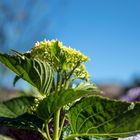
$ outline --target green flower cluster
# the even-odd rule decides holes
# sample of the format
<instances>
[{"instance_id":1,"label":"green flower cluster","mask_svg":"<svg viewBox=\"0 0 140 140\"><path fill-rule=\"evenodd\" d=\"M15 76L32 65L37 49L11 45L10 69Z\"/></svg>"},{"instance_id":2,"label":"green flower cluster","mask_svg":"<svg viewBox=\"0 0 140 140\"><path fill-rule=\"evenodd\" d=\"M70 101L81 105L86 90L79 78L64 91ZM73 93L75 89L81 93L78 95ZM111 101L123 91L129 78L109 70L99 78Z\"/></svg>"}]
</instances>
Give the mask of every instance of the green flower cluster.
<instances>
[{"instance_id":1,"label":"green flower cluster","mask_svg":"<svg viewBox=\"0 0 140 140\"><path fill-rule=\"evenodd\" d=\"M65 71L66 74L69 79L72 75L74 80L78 78L86 80L89 79L89 75L83 63L89 60L89 58L78 51L72 48L63 46L62 42L58 41L59 40L55 40L47 41L45 40L41 42L37 42L34 47L35 48L32 48L30 52L32 58L40 59L41 60L46 61L57 71L55 72Z\"/></svg>"},{"instance_id":2,"label":"green flower cluster","mask_svg":"<svg viewBox=\"0 0 140 140\"><path fill-rule=\"evenodd\" d=\"M41 96L43 97L36 98L34 99L34 103L31 108L30 113L32 114L37 110L38 106L42 101L45 97L46 96Z\"/></svg>"}]
</instances>

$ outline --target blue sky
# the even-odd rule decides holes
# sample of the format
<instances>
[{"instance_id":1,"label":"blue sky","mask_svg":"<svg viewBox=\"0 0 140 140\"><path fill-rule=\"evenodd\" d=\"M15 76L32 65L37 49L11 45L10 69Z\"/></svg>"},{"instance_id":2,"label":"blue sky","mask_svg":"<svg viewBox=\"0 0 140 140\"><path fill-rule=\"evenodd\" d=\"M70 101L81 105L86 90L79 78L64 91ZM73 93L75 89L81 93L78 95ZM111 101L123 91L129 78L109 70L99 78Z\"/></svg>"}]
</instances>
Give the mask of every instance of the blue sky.
<instances>
[{"instance_id":1,"label":"blue sky","mask_svg":"<svg viewBox=\"0 0 140 140\"><path fill-rule=\"evenodd\" d=\"M91 60L86 64L88 70L91 75L91 78L96 82L111 82L130 83L134 75L140 75L140 66L139 62L140 58L140 0L37 0L35 6L31 6L26 4L27 1L18 2L15 9L11 8L12 11L21 10L29 11L29 15L31 15L31 20L29 17L29 23L27 25L19 19L15 22L8 22L5 27L7 32L8 38L8 42L6 45L9 51L9 48L16 49L21 52L24 52L30 49L37 40L40 41L44 39L57 39L61 40L64 44L70 46L79 50L86 55L90 57ZM9 81L10 77L5 79L5 83L9 83L10 87L12 85ZM11 3L14 7L16 5L11 2ZM20 34L17 33L21 30ZM7 0L2 0L5 2ZM10 78L13 79L13 76Z\"/></svg>"},{"instance_id":2,"label":"blue sky","mask_svg":"<svg viewBox=\"0 0 140 140\"><path fill-rule=\"evenodd\" d=\"M65 45L69 45L79 50L91 58L91 60L86 64L89 71L94 81L99 81L114 80L119 81L126 82L130 81L132 77L136 74L140 74L140 62L139 64L140 56L140 0L69 0L71 1L66 1L64 7L62 8L57 7L58 12L56 17L52 18L52 24L49 32L55 33L50 38L57 38L64 42ZM55 10L51 12L56 12Z\"/></svg>"}]
</instances>

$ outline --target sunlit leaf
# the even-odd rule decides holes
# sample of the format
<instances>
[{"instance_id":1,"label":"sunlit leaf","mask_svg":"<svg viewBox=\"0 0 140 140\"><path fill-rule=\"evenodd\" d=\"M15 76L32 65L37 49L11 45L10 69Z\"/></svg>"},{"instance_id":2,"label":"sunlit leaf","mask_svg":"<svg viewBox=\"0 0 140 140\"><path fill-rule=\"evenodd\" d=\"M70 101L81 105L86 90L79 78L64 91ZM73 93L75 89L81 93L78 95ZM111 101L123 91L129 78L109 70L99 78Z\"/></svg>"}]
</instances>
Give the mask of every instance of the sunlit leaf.
<instances>
[{"instance_id":1,"label":"sunlit leaf","mask_svg":"<svg viewBox=\"0 0 140 140\"><path fill-rule=\"evenodd\" d=\"M98 94L102 92L101 91L94 83L90 82L82 82L77 85L74 84L73 87L74 90L88 90L90 94L91 91L91 95L93 90L95 95L95 90L97 94L98 92Z\"/></svg>"},{"instance_id":2,"label":"sunlit leaf","mask_svg":"<svg viewBox=\"0 0 140 140\"><path fill-rule=\"evenodd\" d=\"M14 83L15 84L18 79L21 78L23 79L39 90L41 94L45 94L49 93L51 86L53 78L53 71L48 63L46 62L33 59L30 59L21 54L17 52L15 52L16 54L16 56L12 56L7 54L1 53L0 54L0 63L1 61L4 65L17 74L18 78L17 77Z\"/></svg>"},{"instance_id":3,"label":"sunlit leaf","mask_svg":"<svg viewBox=\"0 0 140 140\"><path fill-rule=\"evenodd\" d=\"M106 98L98 96L93 96L91 97L87 97L76 103L71 108L68 114L68 116L72 130L73 134L67 138L65 139L68 139L81 136L89 136L104 137L111 138L124 137L135 134L140 132L140 103L131 103L118 101L114 100L110 100Z\"/></svg>"}]
</instances>

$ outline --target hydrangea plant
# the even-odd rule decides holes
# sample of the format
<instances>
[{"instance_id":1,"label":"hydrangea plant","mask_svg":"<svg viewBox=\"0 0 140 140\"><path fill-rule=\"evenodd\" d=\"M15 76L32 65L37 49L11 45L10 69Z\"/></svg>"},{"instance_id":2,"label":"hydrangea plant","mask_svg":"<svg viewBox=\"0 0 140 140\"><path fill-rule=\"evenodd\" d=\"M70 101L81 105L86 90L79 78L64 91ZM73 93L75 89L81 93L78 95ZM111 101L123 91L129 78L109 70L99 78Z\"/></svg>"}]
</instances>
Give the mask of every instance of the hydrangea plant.
<instances>
[{"instance_id":1,"label":"hydrangea plant","mask_svg":"<svg viewBox=\"0 0 140 140\"><path fill-rule=\"evenodd\" d=\"M14 85L21 78L30 84L38 91L38 95L34 94L33 96L25 96L19 97L0 103L0 125L4 126L27 129L35 130L41 133L44 138L48 140L58 140L62 139L67 140L72 140L76 138L84 138L93 136L92 138L98 137L96 138L114 139L120 137L124 137L132 135L140 132L140 103L136 102L132 103L113 100L100 96L101 91L90 80L90 76L84 64L89 58L83 54L76 50L69 47L64 46L61 41L55 40L48 41L45 40L41 42L37 42L33 48L29 51L24 53L20 53L12 49L13 55L11 55L4 53L0 53L0 62L2 63L16 74L14 81ZM81 79L79 83L73 85L75 79Z\"/></svg>"}]
</instances>

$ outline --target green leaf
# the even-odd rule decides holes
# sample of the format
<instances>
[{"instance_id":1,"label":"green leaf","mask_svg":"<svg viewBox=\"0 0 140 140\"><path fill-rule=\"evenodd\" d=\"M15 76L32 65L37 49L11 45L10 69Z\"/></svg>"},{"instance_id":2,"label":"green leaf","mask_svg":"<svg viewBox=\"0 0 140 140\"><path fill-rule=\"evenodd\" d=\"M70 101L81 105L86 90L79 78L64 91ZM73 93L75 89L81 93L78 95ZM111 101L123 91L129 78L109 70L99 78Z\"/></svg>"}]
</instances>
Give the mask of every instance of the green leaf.
<instances>
[{"instance_id":1,"label":"green leaf","mask_svg":"<svg viewBox=\"0 0 140 140\"><path fill-rule=\"evenodd\" d=\"M53 45L53 47L51 47L51 54L59 67L61 67L60 65L62 65L63 70L64 68L65 70L66 58L65 53L63 52L59 45L59 41L56 41Z\"/></svg>"},{"instance_id":2,"label":"green leaf","mask_svg":"<svg viewBox=\"0 0 140 140\"><path fill-rule=\"evenodd\" d=\"M0 140L15 140L15 139L2 135L0 135Z\"/></svg>"},{"instance_id":3,"label":"green leaf","mask_svg":"<svg viewBox=\"0 0 140 140\"><path fill-rule=\"evenodd\" d=\"M23 114L29 111L31 106L33 105L34 101L34 97L18 97L20 98L15 98L8 101L2 102L0 104L0 117L15 118L18 116Z\"/></svg>"},{"instance_id":4,"label":"green leaf","mask_svg":"<svg viewBox=\"0 0 140 140\"><path fill-rule=\"evenodd\" d=\"M44 122L36 116L35 115L31 115L31 114L26 113L22 115L15 118L10 118L0 117L0 126L5 126L15 128L30 129L34 130L38 130L39 127L41 130Z\"/></svg>"},{"instance_id":5,"label":"green leaf","mask_svg":"<svg viewBox=\"0 0 140 140\"><path fill-rule=\"evenodd\" d=\"M49 121L49 120L56 111L62 107L68 104L73 102L78 99L84 96L90 92L87 90L78 90L76 91L72 89L67 89L69 90L60 91L62 92L56 92L55 94L55 92L51 94L47 97L43 99L41 103L39 105L37 111L38 116L42 119L45 120ZM97 92L92 91L95 93Z\"/></svg>"},{"instance_id":6,"label":"green leaf","mask_svg":"<svg viewBox=\"0 0 140 140\"><path fill-rule=\"evenodd\" d=\"M56 58L58 61L59 63L59 59L57 57L58 57L62 54L60 54L61 52L61 50L59 46L58 45L58 41L56 41L53 46L52 48L51 46L51 54L55 57L56 57Z\"/></svg>"},{"instance_id":7,"label":"green leaf","mask_svg":"<svg viewBox=\"0 0 140 140\"><path fill-rule=\"evenodd\" d=\"M73 89L76 90L89 90L87 91L91 92L91 95L93 90L95 94L95 90L97 94L98 92L98 94L102 92L101 91L94 83L90 82L81 82L81 83L77 85L73 85Z\"/></svg>"},{"instance_id":8,"label":"green leaf","mask_svg":"<svg viewBox=\"0 0 140 140\"><path fill-rule=\"evenodd\" d=\"M34 97L20 97L11 100L0 103L0 126L5 126L18 128L31 129L35 129L42 128L43 121L36 116L27 113L30 112L31 108L34 103Z\"/></svg>"},{"instance_id":9,"label":"green leaf","mask_svg":"<svg viewBox=\"0 0 140 140\"><path fill-rule=\"evenodd\" d=\"M17 82L20 78L20 77L16 75L13 81L13 84L14 88Z\"/></svg>"},{"instance_id":10,"label":"green leaf","mask_svg":"<svg viewBox=\"0 0 140 140\"><path fill-rule=\"evenodd\" d=\"M39 90L41 94L45 94L49 93L51 86L53 78L53 71L48 63L40 60L30 59L21 54L17 52L15 52L16 54L16 56L12 56L7 54L1 53L0 54L0 63L1 61L4 65L17 74L18 78L22 78L23 79ZM17 80L13 83L15 84Z\"/></svg>"},{"instance_id":11,"label":"green leaf","mask_svg":"<svg viewBox=\"0 0 140 140\"><path fill-rule=\"evenodd\" d=\"M73 134L72 135L64 139L67 140L75 138L73 137L86 136L91 136L102 137L113 138L124 137L138 133L140 133L140 103L131 103L113 100L110 100L106 98L98 96L92 96L83 99L71 107L68 114L68 119L69 119Z\"/></svg>"}]
</instances>

